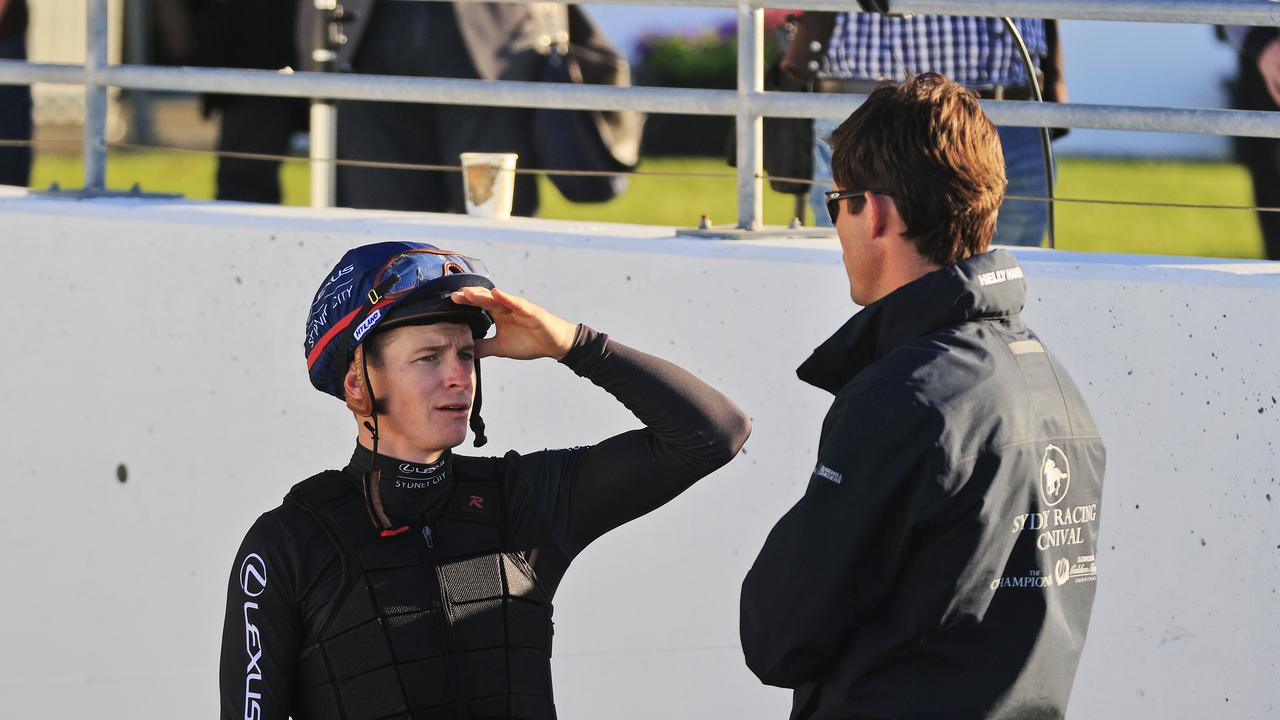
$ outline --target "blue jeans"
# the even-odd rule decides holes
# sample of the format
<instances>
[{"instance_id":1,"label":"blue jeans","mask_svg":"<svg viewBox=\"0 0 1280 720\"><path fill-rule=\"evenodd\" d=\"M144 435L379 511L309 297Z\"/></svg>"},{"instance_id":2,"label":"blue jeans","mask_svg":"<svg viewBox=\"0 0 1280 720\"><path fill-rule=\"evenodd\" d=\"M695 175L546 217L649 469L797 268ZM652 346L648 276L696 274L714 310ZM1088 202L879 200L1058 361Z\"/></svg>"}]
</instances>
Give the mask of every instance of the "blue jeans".
<instances>
[{"instance_id":1,"label":"blue jeans","mask_svg":"<svg viewBox=\"0 0 1280 720\"><path fill-rule=\"evenodd\" d=\"M1039 128L998 127L1005 159L1008 183L1007 194L1040 197L1047 196L1047 190ZM1000 209L994 243L1006 245L1040 246L1046 230L1048 212L1045 203L1034 201L1006 200ZM814 179L821 182L812 186L810 192L810 205L815 217L815 225L831 227L823 193L831 188L831 150L825 140L841 122L836 120L814 120Z\"/></svg>"}]
</instances>

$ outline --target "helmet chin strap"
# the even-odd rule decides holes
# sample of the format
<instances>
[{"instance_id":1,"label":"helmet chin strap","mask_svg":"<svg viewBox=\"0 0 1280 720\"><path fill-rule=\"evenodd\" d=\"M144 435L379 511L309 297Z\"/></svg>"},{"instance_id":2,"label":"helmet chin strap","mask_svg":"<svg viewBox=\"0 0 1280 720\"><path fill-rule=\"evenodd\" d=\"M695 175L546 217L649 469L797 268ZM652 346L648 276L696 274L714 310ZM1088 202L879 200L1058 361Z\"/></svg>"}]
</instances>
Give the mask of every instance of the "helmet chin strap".
<instances>
[{"instance_id":1,"label":"helmet chin strap","mask_svg":"<svg viewBox=\"0 0 1280 720\"><path fill-rule=\"evenodd\" d=\"M363 426L370 431L372 440L372 458L370 470L363 474L363 486L367 510L372 521L384 534L392 530L393 526L383 507L380 494L380 479L381 473L378 467L378 449L380 436L379 431L377 405L367 366L367 353L360 352L361 369L367 397L371 422L367 419Z\"/></svg>"},{"instance_id":2,"label":"helmet chin strap","mask_svg":"<svg viewBox=\"0 0 1280 720\"><path fill-rule=\"evenodd\" d=\"M488 442L485 432L485 424L480 415L482 402L480 359L476 358L474 362L475 370L475 390L470 421L470 426L474 434L473 445L480 448Z\"/></svg>"}]
</instances>

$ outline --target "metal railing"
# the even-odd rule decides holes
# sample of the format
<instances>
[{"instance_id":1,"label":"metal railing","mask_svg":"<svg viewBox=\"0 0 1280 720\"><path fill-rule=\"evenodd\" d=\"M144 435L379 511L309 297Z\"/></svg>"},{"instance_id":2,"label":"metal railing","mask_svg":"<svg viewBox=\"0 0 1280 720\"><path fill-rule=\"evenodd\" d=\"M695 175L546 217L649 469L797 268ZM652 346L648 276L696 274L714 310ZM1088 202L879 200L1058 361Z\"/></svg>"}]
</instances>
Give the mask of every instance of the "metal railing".
<instances>
[{"instance_id":1,"label":"metal railing","mask_svg":"<svg viewBox=\"0 0 1280 720\"><path fill-rule=\"evenodd\" d=\"M752 231L763 226L763 116L844 119L864 96L766 92L763 87L764 8L857 11L855 0L594 0L610 4L667 6L736 7L738 22L738 85L736 90L588 86L528 82L199 68L168 68L107 64L108 17L106 0L86 0L88 24L85 65L0 61L0 83L53 83L85 86L84 183L86 192L105 191L107 88L315 98L509 107L542 107L589 110L618 110L736 117L738 228ZM901 14L937 14L1266 26L1280 26L1280 3L1269 0L984 0L890 0L890 11ZM1255 111L983 100L983 108L996 124L1035 127L1060 127L1280 138L1280 113ZM333 125L312 128L313 172L332 173ZM325 205L325 200L313 185L313 205ZM528 4L542 0L506 0Z\"/></svg>"}]
</instances>

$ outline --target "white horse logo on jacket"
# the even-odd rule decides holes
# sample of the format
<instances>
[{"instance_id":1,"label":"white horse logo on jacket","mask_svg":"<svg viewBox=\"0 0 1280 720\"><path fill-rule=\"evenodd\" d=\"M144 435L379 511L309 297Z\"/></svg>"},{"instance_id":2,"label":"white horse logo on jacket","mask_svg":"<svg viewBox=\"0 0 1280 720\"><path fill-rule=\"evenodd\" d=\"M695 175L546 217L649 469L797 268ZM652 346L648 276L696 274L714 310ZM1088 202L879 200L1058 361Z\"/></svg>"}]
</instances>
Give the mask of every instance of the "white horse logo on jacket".
<instances>
[{"instance_id":1,"label":"white horse logo on jacket","mask_svg":"<svg viewBox=\"0 0 1280 720\"><path fill-rule=\"evenodd\" d=\"M1069 488L1070 478L1069 462L1064 452L1055 445L1047 445L1040 468L1040 488L1043 501L1049 506L1055 506L1066 497Z\"/></svg>"}]
</instances>

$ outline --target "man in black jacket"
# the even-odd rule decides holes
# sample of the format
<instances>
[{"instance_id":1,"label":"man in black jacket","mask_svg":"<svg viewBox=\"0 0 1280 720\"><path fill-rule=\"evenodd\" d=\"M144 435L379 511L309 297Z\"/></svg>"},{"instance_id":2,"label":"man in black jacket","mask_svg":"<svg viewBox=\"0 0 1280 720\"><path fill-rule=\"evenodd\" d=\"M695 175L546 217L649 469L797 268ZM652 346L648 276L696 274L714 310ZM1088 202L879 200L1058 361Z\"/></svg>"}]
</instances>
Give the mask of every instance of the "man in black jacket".
<instances>
[{"instance_id":1,"label":"man in black jacket","mask_svg":"<svg viewBox=\"0 0 1280 720\"><path fill-rule=\"evenodd\" d=\"M833 134L835 190L827 196L855 302L865 306L799 368L799 378L836 395L822 428L816 463L804 496L774 527L743 585L740 630L747 664L765 683L795 689L792 718L1062 718L1085 637L1096 584L1095 556L1105 452L1090 413L1067 373L1019 316L1026 296L1022 270L1007 251L987 252L1006 185L998 136L971 93L938 75L924 74L899 85L882 86Z\"/></svg>"},{"instance_id":2,"label":"man in black jacket","mask_svg":"<svg viewBox=\"0 0 1280 720\"><path fill-rule=\"evenodd\" d=\"M313 386L347 402L358 432L354 453L345 469L323 472L294 486L280 506L262 515L245 536L229 581L221 660L221 717L263 720L341 718L345 720L495 718L554 719L551 685L552 598L572 559L599 536L666 503L733 457L746 439L750 421L730 400L686 371L494 288L481 262L420 243L388 242L353 249L329 273L312 302L304 345ZM486 457L453 454L471 426L478 446L484 444L479 369L480 357L552 358L620 400L646 426L583 447Z\"/></svg>"}]
</instances>

